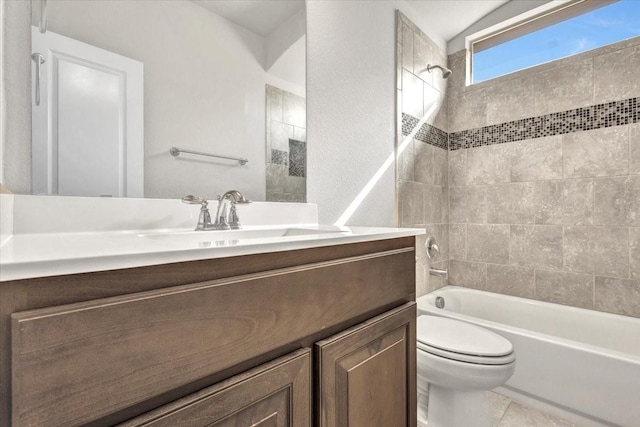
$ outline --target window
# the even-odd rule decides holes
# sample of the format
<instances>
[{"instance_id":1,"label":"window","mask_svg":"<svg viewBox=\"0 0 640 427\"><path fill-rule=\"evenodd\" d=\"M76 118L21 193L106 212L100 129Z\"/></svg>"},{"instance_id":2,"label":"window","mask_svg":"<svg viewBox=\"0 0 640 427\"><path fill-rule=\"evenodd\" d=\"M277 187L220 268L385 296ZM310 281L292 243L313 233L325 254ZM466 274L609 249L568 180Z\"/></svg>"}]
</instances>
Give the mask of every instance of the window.
<instances>
[{"instance_id":1,"label":"window","mask_svg":"<svg viewBox=\"0 0 640 427\"><path fill-rule=\"evenodd\" d=\"M540 64L573 55L640 35L640 0L622 0L613 2L600 0L588 0L573 3L545 14L494 33L481 39L472 42L472 83L477 83Z\"/></svg>"}]
</instances>

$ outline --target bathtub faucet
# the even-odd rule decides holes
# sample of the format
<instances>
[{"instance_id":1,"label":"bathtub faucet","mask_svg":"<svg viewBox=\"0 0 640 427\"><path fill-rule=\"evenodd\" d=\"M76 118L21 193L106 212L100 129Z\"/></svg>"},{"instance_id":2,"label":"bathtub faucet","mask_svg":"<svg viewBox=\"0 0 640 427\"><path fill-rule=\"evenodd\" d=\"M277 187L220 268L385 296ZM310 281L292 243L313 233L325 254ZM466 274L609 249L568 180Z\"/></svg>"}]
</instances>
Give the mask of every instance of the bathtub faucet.
<instances>
[{"instance_id":1,"label":"bathtub faucet","mask_svg":"<svg viewBox=\"0 0 640 427\"><path fill-rule=\"evenodd\" d=\"M444 280L448 280L448 270L446 269L438 269L431 267L429 269L429 274L433 276L436 276L444 278Z\"/></svg>"}]
</instances>

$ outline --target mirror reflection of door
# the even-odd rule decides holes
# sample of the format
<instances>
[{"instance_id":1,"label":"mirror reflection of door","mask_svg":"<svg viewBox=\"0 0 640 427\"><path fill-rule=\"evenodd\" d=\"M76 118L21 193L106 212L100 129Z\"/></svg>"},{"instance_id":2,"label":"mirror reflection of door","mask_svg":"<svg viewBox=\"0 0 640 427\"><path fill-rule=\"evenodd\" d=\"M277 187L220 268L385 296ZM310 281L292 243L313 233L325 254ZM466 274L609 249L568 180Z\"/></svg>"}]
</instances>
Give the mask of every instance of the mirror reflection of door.
<instances>
[{"instance_id":1,"label":"mirror reflection of door","mask_svg":"<svg viewBox=\"0 0 640 427\"><path fill-rule=\"evenodd\" d=\"M33 192L37 194L53 194L71 196L143 197L143 157L143 63L49 31L43 34L32 26L32 51L43 55L38 76L37 63L33 63L33 88L39 92L39 100L34 96L32 103L32 166Z\"/></svg>"}]
</instances>

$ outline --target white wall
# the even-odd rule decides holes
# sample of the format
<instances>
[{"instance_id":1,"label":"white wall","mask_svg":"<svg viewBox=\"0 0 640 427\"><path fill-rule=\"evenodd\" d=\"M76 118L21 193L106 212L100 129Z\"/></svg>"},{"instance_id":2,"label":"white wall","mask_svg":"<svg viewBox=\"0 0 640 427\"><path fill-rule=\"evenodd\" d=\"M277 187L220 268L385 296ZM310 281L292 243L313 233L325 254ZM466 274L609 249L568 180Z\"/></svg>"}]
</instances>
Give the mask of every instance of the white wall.
<instances>
[{"instance_id":1,"label":"white wall","mask_svg":"<svg viewBox=\"0 0 640 427\"><path fill-rule=\"evenodd\" d=\"M395 125L395 10L399 8L418 25L421 21L403 1L331 1L315 0L307 2L307 126L308 158L307 201L318 204L320 222L332 224L339 219L391 156L391 163L346 223L352 225L395 226L395 163L393 158Z\"/></svg>"},{"instance_id":2,"label":"white wall","mask_svg":"<svg viewBox=\"0 0 640 427\"><path fill-rule=\"evenodd\" d=\"M30 13L30 2L24 1L0 0L0 50L1 54L0 77L0 183L4 184L12 182L11 190L15 192L27 193L31 191L30 178L31 172L30 168L31 112L31 84L30 29L28 24Z\"/></svg>"}]
</instances>

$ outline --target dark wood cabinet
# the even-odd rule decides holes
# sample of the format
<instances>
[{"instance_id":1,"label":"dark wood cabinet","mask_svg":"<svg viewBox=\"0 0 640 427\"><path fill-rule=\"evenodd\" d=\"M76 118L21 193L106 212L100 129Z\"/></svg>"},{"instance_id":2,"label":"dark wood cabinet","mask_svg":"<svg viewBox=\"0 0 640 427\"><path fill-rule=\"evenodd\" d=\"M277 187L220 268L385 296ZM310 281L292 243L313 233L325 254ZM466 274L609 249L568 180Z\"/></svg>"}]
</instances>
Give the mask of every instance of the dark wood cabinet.
<instances>
[{"instance_id":1,"label":"dark wood cabinet","mask_svg":"<svg viewBox=\"0 0 640 427\"><path fill-rule=\"evenodd\" d=\"M255 427L311 427L311 363L310 350L303 349L248 371L237 376L150 412L120 425L122 427L236 427L240 426Z\"/></svg>"},{"instance_id":2,"label":"dark wood cabinet","mask_svg":"<svg viewBox=\"0 0 640 427\"><path fill-rule=\"evenodd\" d=\"M401 427L415 425L415 297L415 238L409 237L278 253L253 255L0 283L0 427L149 425L158 426L284 426L333 425ZM312 393L314 383L322 384L337 383L335 395ZM328 410L338 414L330 420L323 415ZM328 367L331 357L335 357L335 368ZM315 366L312 376L303 372ZM307 351L317 344L317 353Z\"/></svg>"},{"instance_id":3,"label":"dark wood cabinet","mask_svg":"<svg viewBox=\"0 0 640 427\"><path fill-rule=\"evenodd\" d=\"M416 374L415 368L416 358L416 343L415 339L416 317L415 303L409 303L346 331L316 344L318 375L318 426L323 427L386 427L415 426Z\"/></svg>"}]
</instances>

